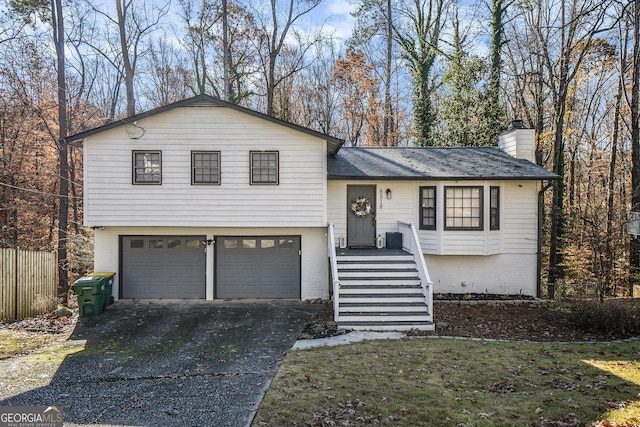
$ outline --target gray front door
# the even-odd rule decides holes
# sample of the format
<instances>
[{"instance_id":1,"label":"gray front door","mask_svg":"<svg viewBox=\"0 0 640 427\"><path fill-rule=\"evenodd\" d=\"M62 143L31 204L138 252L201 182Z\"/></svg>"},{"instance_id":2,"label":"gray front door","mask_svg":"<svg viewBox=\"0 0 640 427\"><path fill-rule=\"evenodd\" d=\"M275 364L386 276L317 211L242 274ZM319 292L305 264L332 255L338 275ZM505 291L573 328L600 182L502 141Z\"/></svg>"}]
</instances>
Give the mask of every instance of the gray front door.
<instances>
[{"instance_id":1,"label":"gray front door","mask_svg":"<svg viewBox=\"0 0 640 427\"><path fill-rule=\"evenodd\" d=\"M375 220L376 196L376 185L347 185L347 242L350 247L375 247L375 232L376 224Z\"/></svg>"},{"instance_id":2,"label":"gray front door","mask_svg":"<svg viewBox=\"0 0 640 427\"><path fill-rule=\"evenodd\" d=\"M205 298L205 283L206 253L205 244L206 236L123 236L121 241L122 247L122 269L121 298L159 299L166 298Z\"/></svg>"},{"instance_id":3,"label":"gray front door","mask_svg":"<svg viewBox=\"0 0 640 427\"><path fill-rule=\"evenodd\" d=\"M301 295L301 236L216 236L215 240L216 286L216 298L268 298L299 299Z\"/></svg>"}]
</instances>

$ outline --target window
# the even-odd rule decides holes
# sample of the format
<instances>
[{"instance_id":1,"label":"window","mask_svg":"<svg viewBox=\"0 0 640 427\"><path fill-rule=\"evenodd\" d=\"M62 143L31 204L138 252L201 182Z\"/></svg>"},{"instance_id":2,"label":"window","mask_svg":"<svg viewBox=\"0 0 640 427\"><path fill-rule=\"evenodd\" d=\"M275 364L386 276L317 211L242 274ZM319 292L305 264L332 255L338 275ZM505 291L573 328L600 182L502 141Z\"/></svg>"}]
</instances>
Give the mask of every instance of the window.
<instances>
[{"instance_id":1,"label":"window","mask_svg":"<svg viewBox=\"0 0 640 427\"><path fill-rule=\"evenodd\" d=\"M172 249L180 249L182 246L182 240L180 239L168 239L167 242L167 248Z\"/></svg>"},{"instance_id":2,"label":"window","mask_svg":"<svg viewBox=\"0 0 640 427\"><path fill-rule=\"evenodd\" d=\"M220 152L192 152L192 184L220 184Z\"/></svg>"},{"instance_id":3,"label":"window","mask_svg":"<svg viewBox=\"0 0 640 427\"><path fill-rule=\"evenodd\" d=\"M202 240L196 239L187 239L186 242L186 248L191 249L200 249L203 247L204 243Z\"/></svg>"},{"instance_id":4,"label":"window","mask_svg":"<svg viewBox=\"0 0 640 427\"><path fill-rule=\"evenodd\" d=\"M251 174L251 184L278 184L279 180L279 175L278 171L279 165L278 152L250 152Z\"/></svg>"},{"instance_id":5,"label":"window","mask_svg":"<svg viewBox=\"0 0 640 427\"><path fill-rule=\"evenodd\" d=\"M436 186L429 186L427 187L420 187L420 229L427 230L436 230Z\"/></svg>"},{"instance_id":6,"label":"window","mask_svg":"<svg viewBox=\"0 0 640 427\"><path fill-rule=\"evenodd\" d=\"M148 248L153 249L162 249L164 241L160 239L149 239L148 244Z\"/></svg>"},{"instance_id":7,"label":"window","mask_svg":"<svg viewBox=\"0 0 640 427\"><path fill-rule=\"evenodd\" d=\"M490 189L490 201L489 199L490 207L489 211L490 219L489 217L490 226L490 230L500 230L500 188L492 186Z\"/></svg>"},{"instance_id":8,"label":"window","mask_svg":"<svg viewBox=\"0 0 640 427\"><path fill-rule=\"evenodd\" d=\"M445 229L452 230L483 230L482 204L483 192L483 187L445 187Z\"/></svg>"},{"instance_id":9,"label":"window","mask_svg":"<svg viewBox=\"0 0 640 427\"><path fill-rule=\"evenodd\" d=\"M161 184L161 151L133 151L133 184Z\"/></svg>"}]
</instances>

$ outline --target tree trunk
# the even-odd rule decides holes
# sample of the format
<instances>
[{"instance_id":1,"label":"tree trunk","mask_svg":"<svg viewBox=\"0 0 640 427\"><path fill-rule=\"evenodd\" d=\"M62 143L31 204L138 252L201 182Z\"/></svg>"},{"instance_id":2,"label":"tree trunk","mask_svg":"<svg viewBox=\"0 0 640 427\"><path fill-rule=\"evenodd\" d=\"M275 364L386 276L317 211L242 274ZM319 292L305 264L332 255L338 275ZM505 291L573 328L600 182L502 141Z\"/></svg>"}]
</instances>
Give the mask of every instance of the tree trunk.
<instances>
[{"instance_id":1,"label":"tree trunk","mask_svg":"<svg viewBox=\"0 0 640 427\"><path fill-rule=\"evenodd\" d=\"M632 80L631 115L631 135L632 157L632 204L631 209L634 213L640 211L640 115L639 106L640 84L640 0L635 0L633 11L634 33L632 67ZM640 240L632 238L630 250L630 285L629 290L632 295L633 292L633 286L640 283Z\"/></svg>"},{"instance_id":2,"label":"tree trunk","mask_svg":"<svg viewBox=\"0 0 640 427\"><path fill-rule=\"evenodd\" d=\"M553 172L559 175L561 178L554 182L552 194L551 219L549 263L549 283L556 284L564 279L565 275L564 260L564 236L566 228L565 207L564 199L565 195L564 171L565 167L565 160L564 155L565 147L563 135L564 125L566 94L566 78L561 76L560 80L559 95L556 100L554 123L553 166ZM552 299L556 295L549 295Z\"/></svg>"},{"instance_id":3,"label":"tree trunk","mask_svg":"<svg viewBox=\"0 0 640 427\"><path fill-rule=\"evenodd\" d=\"M618 81L618 86L614 106L614 111L613 128L611 146L611 157L609 165L609 172L607 192L607 213L606 236L605 246L606 268L604 273L605 277L605 285L609 292L617 287L612 285L614 278L614 265L616 257L616 251L614 243L614 223L616 211L615 208L615 193L616 167L618 146L621 103L624 87L624 71L626 68L626 54L628 33L626 30L623 45L620 54L620 75Z\"/></svg>"},{"instance_id":4,"label":"tree trunk","mask_svg":"<svg viewBox=\"0 0 640 427\"><path fill-rule=\"evenodd\" d=\"M125 5L123 9L122 0L117 0L116 3L117 13L118 19L119 33L122 57L125 74L125 83L127 103L127 116L131 116L135 115L135 101L133 80L134 78L134 71L129 54L127 43L126 26L125 28L126 22L127 5Z\"/></svg>"},{"instance_id":5,"label":"tree trunk","mask_svg":"<svg viewBox=\"0 0 640 427\"><path fill-rule=\"evenodd\" d=\"M392 142L392 119L391 93L390 86L391 88L392 60L392 41L393 33L392 10L392 4L391 0L387 0L387 15L386 48L385 79L384 111L383 126L383 136L384 146L391 146L396 144Z\"/></svg>"},{"instance_id":6,"label":"tree trunk","mask_svg":"<svg viewBox=\"0 0 640 427\"><path fill-rule=\"evenodd\" d=\"M228 15L227 0L222 0L222 9L223 37L223 68L224 66L223 75L223 94L224 100L228 102L230 98L229 72L230 56L228 38Z\"/></svg>"},{"instance_id":7,"label":"tree trunk","mask_svg":"<svg viewBox=\"0 0 640 427\"><path fill-rule=\"evenodd\" d=\"M66 306L68 301L67 238L69 201L68 196L68 153L66 141L67 131L66 127L67 121L65 63L64 21L61 0L51 0L52 14L52 22L57 59L58 112L59 130L58 146L59 154L59 195L57 252L58 256L58 298L61 304Z\"/></svg>"}]
</instances>

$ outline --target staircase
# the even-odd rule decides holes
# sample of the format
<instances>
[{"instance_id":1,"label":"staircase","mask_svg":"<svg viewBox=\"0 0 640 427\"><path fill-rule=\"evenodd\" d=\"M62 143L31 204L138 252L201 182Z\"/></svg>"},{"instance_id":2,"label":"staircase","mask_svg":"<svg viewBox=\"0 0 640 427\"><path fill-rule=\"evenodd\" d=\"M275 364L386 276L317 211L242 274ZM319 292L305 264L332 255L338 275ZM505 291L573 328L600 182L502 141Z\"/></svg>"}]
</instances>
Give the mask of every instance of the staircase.
<instances>
[{"instance_id":1,"label":"staircase","mask_svg":"<svg viewBox=\"0 0 640 427\"><path fill-rule=\"evenodd\" d=\"M339 288L337 322L341 328L356 330L403 331L414 329L421 330L434 330L431 308L426 303L427 299L419 275L413 255L400 250L372 250L341 250L336 254L337 270L340 284Z\"/></svg>"}]
</instances>

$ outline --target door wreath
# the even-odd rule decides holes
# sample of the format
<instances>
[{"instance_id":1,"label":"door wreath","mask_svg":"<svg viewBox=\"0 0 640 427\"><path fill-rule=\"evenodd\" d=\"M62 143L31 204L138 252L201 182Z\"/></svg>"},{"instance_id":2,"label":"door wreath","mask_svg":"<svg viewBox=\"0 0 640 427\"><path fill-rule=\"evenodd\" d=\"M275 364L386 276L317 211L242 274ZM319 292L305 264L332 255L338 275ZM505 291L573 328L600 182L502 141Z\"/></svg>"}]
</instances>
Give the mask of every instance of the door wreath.
<instances>
[{"instance_id":1,"label":"door wreath","mask_svg":"<svg viewBox=\"0 0 640 427\"><path fill-rule=\"evenodd\" d=\"M365 217L371 214L372 207L370 201L365 197L360 197L351 202L351 209L355 216L361 218Z\"/></svg>"}]
</instances>

